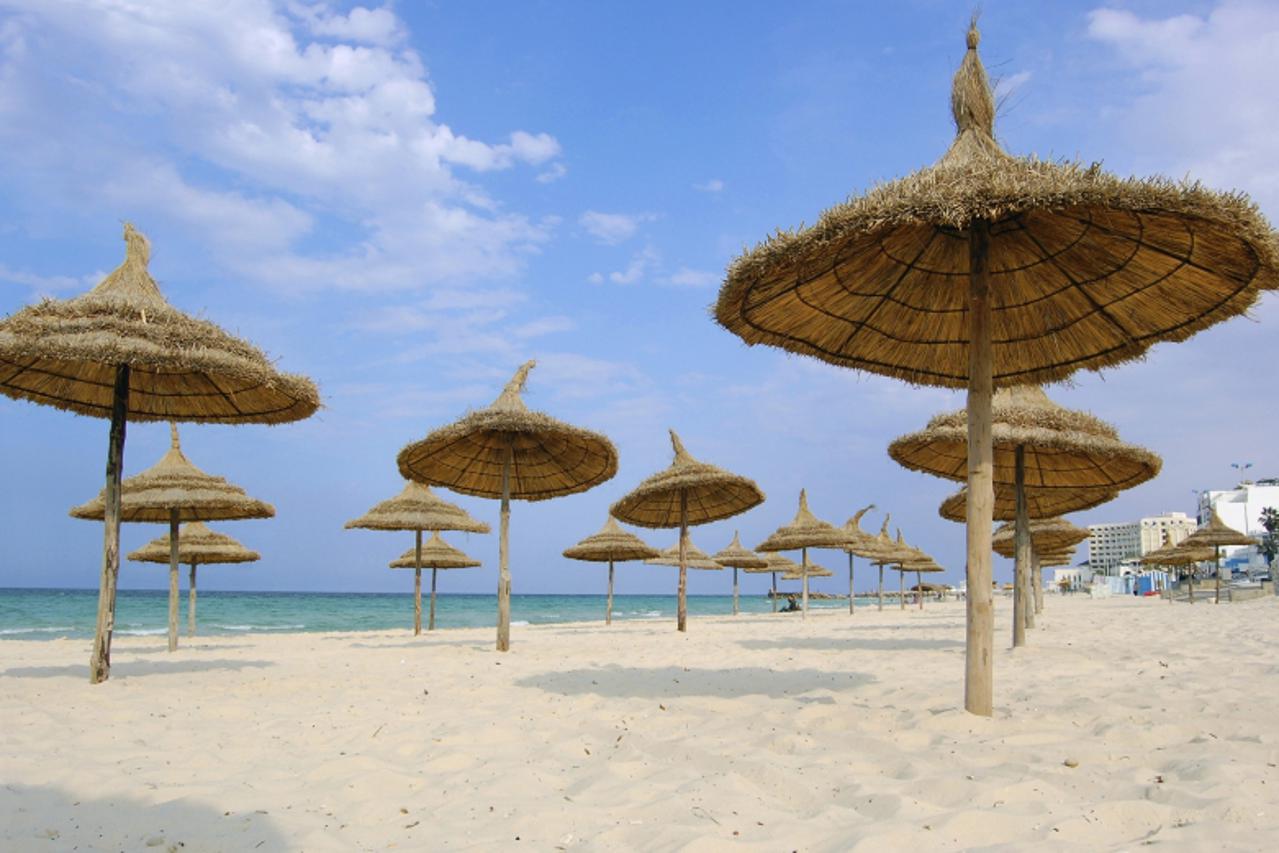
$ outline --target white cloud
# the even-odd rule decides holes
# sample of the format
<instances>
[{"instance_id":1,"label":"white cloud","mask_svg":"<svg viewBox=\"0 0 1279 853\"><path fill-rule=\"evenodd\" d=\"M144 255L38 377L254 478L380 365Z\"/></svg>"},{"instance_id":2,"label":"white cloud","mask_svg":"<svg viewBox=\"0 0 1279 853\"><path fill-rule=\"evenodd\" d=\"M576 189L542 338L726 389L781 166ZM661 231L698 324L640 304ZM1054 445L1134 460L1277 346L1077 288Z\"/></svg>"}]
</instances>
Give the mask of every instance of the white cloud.
<instances>
[{"instance_id":1,"label":"white cloud","mask_svg":"<svg viewBox=\"0 0 1279 853\"><path fill-rule=\"evenodd\" d=\"M655 249L651 247L647 247L633 255L631 260L624 270L611 272L608 277L614 284L628 285L637 283L643 279L650 269L660 262L660 257Z\"/></svg>"},{"instance_id":2,"label":"white cloud","mask_svg":"<svg viewBox=\"0 0 1279 853\"><path fill-rule=\"evenodd\" d=\"M602 284L604 280L603 274L599 272L593 272L587 277L587 281L592 284Z\"/></svg>"},{"instance_id":3,"label":"white cloud","mask_svg":"<svg viewBox=\"0 0 1279 853\"><path fill-rule=\"evenodd\" d=\"M704 182L693 184L693 189L701 192L712 193L719 193L725 188L725 184L723 180L719 179L711 179Z\"/></svg>"},{"instance_id":4,"label":"white cloud","mask_svg":"<svg viewBox=\"0 0 1279 853\"><path fill-rule=\"evenodd\" d=\"M720 283L723 278L721 273L713 271L697 270L686 267L681 267L660 282L671 286L695 288L710 288Z\"/></svg>"},{"instance_id":5,"label":"white cloud","mask_svg":"<svg viewBox=\"0 0 1279 853\"><path fill-rule=\"evenodd\" d=\"M73 294L83 291L95 285L105 277L106 272L97 272L80 277L61 275L43 275L11 268L0 262L0 281L28 288L34 296L47 296Z\"/></svg>"},{"instance_id":6,"label":"white cloud","mask_svg":"<svg viewBox=\"0 0 1279 853\"><path fill-rule=\"evenodd\" d=\"M629 239L636 234L641 224L656 219L655 215L644 213L639 214L607 213L592 210L588 210L579 217L578 224L599 242L608 245L616 245Z\"/></svg>"},{"instance_id":7,"label":"white cloud","mask_svg":"<svg viewBox=\"0 0 1279 853\"><path fill-rule=\"evenodd\" d=\"M81 212L95 204L115 217L149 212L183 223L215 260L247 279L295 288L427 288L449 282L518 274L528 254L546 241L555 224L507 210L467 176L524 166L555 175L562 149L552 134L516 129L493 143L469 138L438 119L434 90L420 56L406 46L407 28L390 7L337 9L335 3L242 0L208 4L137 0L126 4L5 0L12 13L0 21L0 140L8 165L0 185L10 196L27 194L44 206L60 203ZM324 240L309 239L323 228Z\"/></svg>"},{"instance_id":8,"label":"white cloud","mask_svg":"<svg viewBox=\"0 0 1279 853\"><path fill-rule=\"evenodd\" d=\"M1274 139L1279 136L1279 109L1273 96L1279 85L1279 4L1226 0L1203 16L1189 15L1144 18L1125 10L1101 8L1089 14L1088 32L1092 38L1114 49L1114 58L1136 69L1141 94L1115 112L1123 132L1132 141L1138 165L1154 167L1178 177L1187 173L1216 188L1246 190L1273 219L1279 215L1279 160L1274 155Z\"/></svg>"},{"instance_id":9,"label":"white cloud","mask_svg":"<svg viewBox=\"0 0 1279 853\"><path fill-rule=\"evenodd\" d=\"M1027 83L1032 78L1032 71L1021 71L1008 76L999 78L996 82L994 92L997 101L1002 102Z\"/></svg>"},{"instance_id":10,"label":"white cloud","mask_svg":"<svg viewBox=\"0 0 1279 853\"><path fill-rule=\"evenodd\" d=\"M557 162L551 164L549 168L537 175L535 179L537 182L545 184L554 182L564 177L567 173L567 168L561 163Z\"/></svg>"}]
</instances>

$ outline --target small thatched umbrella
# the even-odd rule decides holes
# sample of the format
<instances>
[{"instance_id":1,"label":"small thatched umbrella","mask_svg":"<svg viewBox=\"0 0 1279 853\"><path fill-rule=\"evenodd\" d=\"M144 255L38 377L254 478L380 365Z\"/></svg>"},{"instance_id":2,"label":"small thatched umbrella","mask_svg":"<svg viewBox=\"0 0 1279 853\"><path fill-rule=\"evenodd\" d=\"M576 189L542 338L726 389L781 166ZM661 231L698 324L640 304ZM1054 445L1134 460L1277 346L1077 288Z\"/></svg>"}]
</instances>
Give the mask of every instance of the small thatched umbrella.
<instances>
[{"instance_id":1,"label":"small thatched umbrella","mask_svg":"<svg viewBox=\"0 0 1279 853\"><path fill-rule=\"evenodd\" d=\"M1034 627L1036 613L1042 610L1042 579L1040 555L1066 547L1073 547L1089 537L1089 531L1060 518L1036 518L1029 521L1028 530L1031 545L1027 571L1021 572L1030 582L1018 603L1023 607L1023 617L1026 627ZM992 537L992 549L1004 557L1015 558L1017 554L1015 525L1007 522L996 529Z\"/></svg>"},{"instance_id":2,"label":"small thatched umbrella","mask_svg":"<svg viewBox=\"0 0 1279 853\"><path fill-rule=\"evenodd\" d=\"M619 526L611 515L599 532L587 537L562 553L567 558L587 561L608 563L608 585L606 609L606 624L611 624L614 584L614 561L646 560L658 556L661 552Z\"/></svg>"},{"instance_id":3,"label":"small thatched umbrella","mask_svg":"<svg viewBox=\"0 0 1279 853\"><path fill-rule=\"evenodd\" d=\"M407 478L475 496L500 499L497 651L510 649L510 615L509 520L511 499L541 500L583 492L613 477L617 469L617 452L611 441L601 434L569 425L542 413L530 411L520 396L534 361L521 365L494 403L401 449L397 459L401 474Z\"/></svg>"},{"instance_id":4,"label":"small thatched umbrella","mask_svg":"<svg viewBox=\"0 0 1279 853\"><path fill-rule=\"evenodd\" d=\"M1220 547L1225 546L1258 545L1258 540L1225 525L1219 517L1215 509L1212 508L1209 522L1181 541L1181 546L1188 548L1200 548L1209 547L1214 550L1214 561L1216 576L1215 604L1220 602Z\"/></svg>"},{"instance_id":5,"label":"small thatched umbrella","mask_svg":"<svg viewBox=\"0 0 1279 853\"><path fill-rule=\"evenodd\" d=\"M855 612L854 567L854 555L869 558L874 556L876 549L873 543L874 537L862 530L860 526L860 520L869 511L876 508L874 503L859 510L845 523L844 532L849 537L844 549L848 555L849 567L849 611L852 616Z\"/></svg>"},{"instance_id":6,"label":"small thatched umbrella","mask_svg":"<svg viewBox=\"0 0 1279 853\"><path fill-rule=\"evenodd\" d=\"M743 569L749 574L771 574L771 589L769 597L772 603L772 612L777 612L777 582L779 573L784 575L796 569L798 565L792 560L779 553L765 555L766 566L759 568L753 568Z\"/></svg>"},{"instance_id":7,"label":"small thatched umbrella","mask_svg":"<svg viewBox=\"0 0 1279 853\"><path fill-rule=\"evenodd\" d=\"M141 473L123 481L120 488L120 521L128 522L169 523L169 565L168 651L175 651L178 645L179 569L181 550L180 522L273 518L275 511L271 505L249 497L244 490L220 477L207 474L190 462L181 450L177 426L170 424L171 446L156 464ZM71 509L70 515L80 519L103 520L106 510L105 492L88 502ZM191 596L194 601L195 572L193 568L190 574Z\"/></svg>"},{"instance_id":8,"label":"small thatched umbrella","mask_svg":"<svg viewBox=\"0 0 1279 853\"><path fill-rule=\"evenodd\" d=\"M974 22L967 35L967 52L953 83L951 104L958 135L935 166L878 187L823 214L812 228L778 233L731 264L716 306L717 321L750 344L765 343L841 365L924 385L967 388L971 437L966 468L971 494L967 541L968 615L965 708L988 717L993 711L993 606L991 596L991 397L995 386L1051 383L1082 369L1100 369L1137 358L1159 341L1177 341L1249 309L1263 290L1279 287L1279 242L1255 206L1238 194L1215 194L1195 184L1117 179L1097 167L1017 158L1004 152L994 137L995 102L977 51L979 36Z\"/></svg>"},{"instance_id":9,"label":"small thatched umbrella","mask_svg":"<svg viewBox=\"0 0 1279 853\"><path fill-rule=\"evenodd\" d=\"M1024 492L1030 518L1049 518L1096 507L1109 502L1117 497L1119 493L1104 489L1042 489L1027 487ZM1016 514L1015 487L996 484L994 490L993 521L1014 521ZM938 511L942 518L962 524L966 521L967 489L966 485L943 500Z\"/></svg>"},{"instance_id":10,"label":"small thatched umbrella","mask_svg":"<svg viewBox=\"0 0 1279 853\"><path fill-rule=\"evenodd\" d=\"M905 597L904 574L909 571L914 571L917 576L917 583L922 583L922 573L931 573L944 571L941 567L928 555L920 549L906 543L899 528L895 545L898 550L898 556L896 569L899 573L899 593L900 609L905 609ZM923 608L922 595L919 602L920 609Z\"/></svg>"},{"instance_id":11,"label":"small thatched umbrella","mask_svg":"<svg viewBox=\"0 0 1279 853\"><path fill-rule=\"evenodd\" d=\"M725 567L717 562L686 538L686 566L690 569L712 571L722 571ZM657 556L645 560L645 564L675 567L680 567L680 547L678 543L668 548L661 549Z\"/></svg>"},{"instance_id":12,"label":"small thatched umbrella","mask_svg":"<svg viewBox=\"0 0 1279 853\"><path fill-rule=\"evenodd\" d=\"M359 528L386 531L413 531L415 535L415 551L422 549L422 531L456 531L480 533L490 533L490 525L475 519L460 506L447 502L433 493L428 486L409 480L398 495L377 504L361 517L349 521L344 525L345 529ZM415 567L414 588L414 635L420 635L422 628L421 575L424 563ZM437 567L432 569L428 630L435 630Z\"/></svg>"},{"instance_id":13,"label":"small thatched umbrella","mask_svg":"<svg viewBox=\"0 0 1279 853\"><path fill-rule=\"evenodd\" d=\"M738 532L735 530L733 539L726 548L713 555L712 559L721 565L733 568L733 615L739 615L739 596L738 569L756 569L765 568L769 565L767 559L743 547L740 542Z\"/></svg>"},{"instance_id":14,"label":"small thatched umbrella","mask_svg":"<svg viewBox=\"0 0 1279 853\"><path fill-rule=\"evenodd\" d=\"M188 620L188 637L196 637L197 587L197 567L201 565L255 562L260 559L260 553L246 548L231 536L211 530L202 522L191 522L181 526L177 551L179 562L189 566ZM130 561L171 564L173 539L167 533L126 556ZM173 591L171 580L171 596Z\"/></svg>"},{"instance_id":15,"label":"small thatched umbrella","mask_svg":"<svg viewBox=\"0 0 1279 853\"><path fill-rule=\"evenodd\" d=\"M1193 605L1194 595L1193 582L1197 564L1216 560L1218 554L1216 547L1205 545L1187 545L1185 540L1175 545L1167 545L1142 557L1140 562L1145 565L1153 565L1174 568L1180 576L1184 574L1188 581L1188 602Z\"/></svg>"},{"instance_id":16,"label":"small thatched umbrella","mask_svg":"<svg viewBox=\"0 0 1279 853\"><path fill-rule=\"evenodd\" d=\"M1026 486L1045 489L1104 489L1117 492L1152 479L1160 470L1161 460L1153 453L1119 440L1115 428L1088 413L1067 409L1051 401L1040 387L1017 386L996 391L992 403L993 483L1014 487L1016 541L1014 582L1013 647L1025 645L1025 629L1034 617L1031 583L1032 544L1029 529L1031 515L1024 497ZM888 446L889 455L905 467L957 481L967 479L967 411L959 410L934 416L924 430L900 437Z\"/></svg>"},{"instance_id":17,"label":"small thatched umbrella","mask_svg":"<svg viewBox=\"0 0 1279 853\"><path fill-rule=\"evenodd\" d=\"M90 665L90 681L95 684L108 679L119 561L120 494L126 421L187 421L230 424L291 422L309 417L320 406L317 388L305 377L280 373L260 350L206 321L190 317L169 305L147 270L149 246L142 234L125 224L126 260L88 293L68 300L45 300L0 320L0 393L82 414L110 419L104 502L104 548L95 636Z\"/></svg>"},{"instance_id":18,"label":"small thatched umbrella","mask_svg":"<svg viewBox=\"0 0 1279 853\"><path fill-rule=\"evenodd\" d=\"M763 502L764 494L752 480L697 460L688 454L673 429L670 434L675 457L670 467L649 477L611 507L611 514L625 522L648 528L680 528L679 552L684 555L689 526L703 524L737 515ZM677 602L677 631L687 631L686 583L687 576L684 556L681 556Z\"/></svg>"},{"instance_id":19,"label":"small thatched umbrella","mask_svg":"<svg viewBox=\"0 0 1279 853\"><path fill-rule=\"evenodd\" d=\"M409 549L399 558L390 562L389 567L395 569L413 568L419 577L422 568L431 568L432 576L430 609L431 617L431 629L433 629L436 599L436 573L440 570L445 570L478 567L481 563L444 541L437 529L426 542L417 541L414 548ZM420 584L417 590L416 612L418 625L420 629Z\"/></svg>"},{"instance_id":20,"label":"small thatched umbrella","mask_svg":"<svg viewBox=\"0 0 1279 853\"><path fill-rule=\"evenodd\" d=\"M842 549L850 543L849 534L844 530L817 518L809 510L805 490L801 488L798 511L792 522L779 528L757 547L758 551L769 552L801 550L801 565L808 565L807 549L811 547L821 548ZM806 574L803 578L802 601L802 618L806 618L808 599L808 579Z\"/></svg>"},{"instance_id":21,"label":"small thatched umbrella","mask_svg":"<svg viewBox=\"0 0 1279 853\"><path fill-rule=\"evenodd\" d=\"M800 564L794 569L782 575L782 580L801 580L806 577L811 578L818 578L833 577L834 573L830 570L818 564L810 562Z\"/></svg>"},{"instance_id":22,"label":"small thatched umbrella","mask_svg":"<svg viewBox=\"0 0 1279 853\"><path fill-rule=\"evenodd\" d=\"M883 609L883 586L884 568L896 562L902 557L887 531L891 520L891 514L886 514L878 534L870 537L861 543L862 548L878 570L877 593L877 608L881 613Z\"/></svg>"}]
</instances>

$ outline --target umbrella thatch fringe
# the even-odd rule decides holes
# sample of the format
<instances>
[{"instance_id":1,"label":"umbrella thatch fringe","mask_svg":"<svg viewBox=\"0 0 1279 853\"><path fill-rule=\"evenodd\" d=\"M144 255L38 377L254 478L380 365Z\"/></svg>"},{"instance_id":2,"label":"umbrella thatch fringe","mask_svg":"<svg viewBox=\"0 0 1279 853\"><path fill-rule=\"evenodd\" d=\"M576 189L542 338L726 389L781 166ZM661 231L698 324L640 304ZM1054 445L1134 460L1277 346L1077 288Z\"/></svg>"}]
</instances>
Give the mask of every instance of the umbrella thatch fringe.
<instances>
[{"instance_id":1,"label":"umbrella thatch fringe","mask_svg":"<svg viewBox=\"0 0 1279 853\"><path fill-rule=\"evenodd\" d=\"M481 563L443 540L438 531L434 531L428 540L422 543L420 568L447 569L479 567ZM416 569L419 565L416 559L416 547L409 549L399 558L388 563L391 568L403 568Z\"/></svg>"},{"instance_id":2,"label":"umbrella thatch fringe","mask_svg":"<svg viewBox=\"0 0 1279 853\"><path fill-rule=\"evenodd\" d=\"M348 529L358 528L388 531L430 530L445 530L486 534L490 532L490 526L486 523L475 519L461 507L444 500L433 493L431 487L409 480L399 495L379 503L362 516L347 522L344 527Z\"/></svg>"},{"instance_id":3,"label":"umbrella thatch fringe","mask_svg":"<svg viewBox=\"0 0 1279 853\"><path fill-rule=\"evenodd\" d=\"M231 536L211 529L201 522L191 522L181 526L179 537L179 552L178 563L186 565L224 564L252 562L260 560L260 554L245 547ZM132 561L170 564L170 539L167 532L146 545L128 554L127 558Z\"/></svg>"},{"instance_id":4,"label":"umbrella thatch fringe","mask_svg":"<svg viewBox=\"0 0 1279 853\"><path fill-rule=\"evenodd\" d=\"M572 559L599 562L619 562L646 559L657 557L661 552L643 541L637 536L621 528L610 515L601 531L585 538L575 545L563 550L563 556Z\"/></svg>"}]
</instances>

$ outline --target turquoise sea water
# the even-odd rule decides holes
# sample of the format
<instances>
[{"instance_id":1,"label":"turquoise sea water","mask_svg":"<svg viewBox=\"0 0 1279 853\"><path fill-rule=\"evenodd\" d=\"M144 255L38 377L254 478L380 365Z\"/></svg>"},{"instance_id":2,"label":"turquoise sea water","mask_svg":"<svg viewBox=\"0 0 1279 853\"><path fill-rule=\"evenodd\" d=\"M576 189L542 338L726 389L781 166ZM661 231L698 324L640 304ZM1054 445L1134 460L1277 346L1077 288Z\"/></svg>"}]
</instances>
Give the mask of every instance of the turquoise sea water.
<instances>
[{"instance_id":1,"label":"turquoise sea water","mask_svg":"<svg viewBox=\"0 0 1279 853\"><path fill-rule=\"evenodd\" d=\"M239 592L209 591L198 594L198 634L209 636L261 632L301 632L382 630L412 627L413 611L412 593ZM57 589L0 589L0 639L51 639L59 637L93 637L98 591ZM538 624L603 620L606 598L602 595L512 595L512 624ZM119 590L117 598L116 635L164 635L167 631L167 590ZM437 628L486 627L496 623L496 599L494 595L448 594L437 598ZM614 601L614 620L675 618L676 598L672 595L618 595ZM691 615L731 615L732 596L688 596L688 608ZM742 612L767 612L772 608L768 599L761 596L743 596L740 601ZM847 608L847 600L810 601L810 608ZM180 632L186 633L186 590L181 591ZM430 596L424 594L424 624Z\"/></svg>"}]
</instances>

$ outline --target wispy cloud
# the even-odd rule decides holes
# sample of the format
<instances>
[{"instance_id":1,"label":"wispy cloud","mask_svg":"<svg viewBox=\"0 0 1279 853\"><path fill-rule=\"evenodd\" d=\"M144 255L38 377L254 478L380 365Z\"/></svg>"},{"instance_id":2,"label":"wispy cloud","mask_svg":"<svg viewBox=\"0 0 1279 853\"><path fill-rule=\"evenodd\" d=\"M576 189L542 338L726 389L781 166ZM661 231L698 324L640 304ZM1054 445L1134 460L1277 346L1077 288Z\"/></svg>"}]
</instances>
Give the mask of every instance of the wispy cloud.
<instances>
[{"instance_id":1,"label":"wispy cloud","mask_svg":"<svg viewBox=\"0 0 1279 853\"><path fill-rule=\"evenodd\" d=\"M617 245L633 237L638 231L641 224L654 220L656 216L650 213L627 214L623 213L610 213L588 210L579 217L578 224L600 243L608 245Z\"/></svg>"},{"instance_id":2,"label":"wispy cloud","mask_svg":"<svg viewBox=\"0 0 1279 853\"><path fill-rule=\"evenodd\" d=\"M713 271L692 269L687 267L680 267L674 273L661 279L660 283L671 286L694 288L712 288L721 282L723 277L721 273Z\"/></svg>"},{"instance_id":3,"label":"wispy cloud","mask_svg":"<svg viewBox=\"0 0 1279 853\"><path fill-rule=\"evenodd\" d=\"M640 282L650 270L660 263L660 256L655 248L648 246L634 254L626 267L622 270L609 273L608 278L613 283L623 285L632 285Z\"/></svg>"},{"instance_id":4,"label":"wispy cloud","mask_svg":"<svg viewBox=\"0 0 1279 853\"><path fill-rule=\"evenodd\" d=\"M726 184L722 179L710 179L704 182L693 184L693 188L699 192L712 193L718 193L724 190Z\"/></svg>"}]
</instances>

